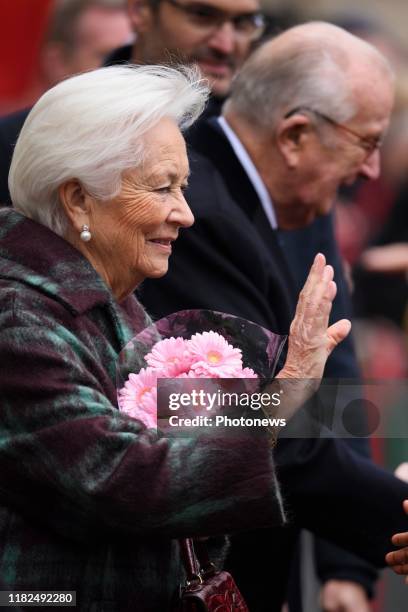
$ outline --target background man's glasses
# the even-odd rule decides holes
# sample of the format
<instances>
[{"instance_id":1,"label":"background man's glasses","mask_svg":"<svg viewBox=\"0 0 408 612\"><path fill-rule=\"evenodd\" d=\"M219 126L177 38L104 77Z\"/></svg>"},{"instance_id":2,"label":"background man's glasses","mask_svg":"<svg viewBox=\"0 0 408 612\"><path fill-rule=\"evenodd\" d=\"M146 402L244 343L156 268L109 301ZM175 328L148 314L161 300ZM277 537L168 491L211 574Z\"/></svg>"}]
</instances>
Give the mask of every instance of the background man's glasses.
<instances>
[{"instance_id":1,"label":"background man's glasses","mask_svg":"<svg viewBox=\"0 0 408 612\"><path fill-rule=\"evenodd\" d=\"M342 130L358 139L358 144L367 152L367 156L372 154L376 150L380 148L382 144L382 136L372 137L363 136L354 130L343 124L337 122L331 118L317 110L304 106L300 106L286 113L285 118L288 118L293 115L304 111L312 113L338 129Z\"/></svg>"},{"instance_id":2,"label":"background man's glasses","mask_svg":"<svg viewBox=\"0 0 408 612\"><path fill-rule=\"evenodd\" d=\"M183 12L192 24L203 29L207 29L208 31L215 30L223 26L227 22L232 24L236 33L244 37L254 40L258 39L264 31L266 26L265 16L259 12L253 12L236 14L232 14L203 3L194 3L190 4L179 2L179 0L164 0L170 5Z\"/></svg>"}]
</instances>

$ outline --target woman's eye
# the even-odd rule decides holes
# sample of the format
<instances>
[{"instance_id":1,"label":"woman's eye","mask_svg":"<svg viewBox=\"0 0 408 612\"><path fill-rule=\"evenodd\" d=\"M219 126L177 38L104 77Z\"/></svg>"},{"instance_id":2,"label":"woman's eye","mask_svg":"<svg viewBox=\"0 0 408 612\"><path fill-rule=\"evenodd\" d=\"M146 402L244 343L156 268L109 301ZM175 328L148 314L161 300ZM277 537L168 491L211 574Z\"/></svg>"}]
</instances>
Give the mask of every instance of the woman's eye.
<instances>
[{"instance_id":1,"label":"woman's eye","mask_svg":"<svg viewBox=\"0 0 408 612\"><path fill-rule=\"evenodd\" d=\"M188 186L188 184L182 184L180 188L183 193L187 190Z\"/></svg>"},{"instance_id":2,"label":"woman's eye","mask_svg":"<svg viewBox=\"0 0 408 612\"><path fill-rule=\"evenodd\" d=\"M156 192L163 193L169 193L171 190L171 185L167 185L169 186L164 186L156 189Z\"/></svg>"}]
</instances>

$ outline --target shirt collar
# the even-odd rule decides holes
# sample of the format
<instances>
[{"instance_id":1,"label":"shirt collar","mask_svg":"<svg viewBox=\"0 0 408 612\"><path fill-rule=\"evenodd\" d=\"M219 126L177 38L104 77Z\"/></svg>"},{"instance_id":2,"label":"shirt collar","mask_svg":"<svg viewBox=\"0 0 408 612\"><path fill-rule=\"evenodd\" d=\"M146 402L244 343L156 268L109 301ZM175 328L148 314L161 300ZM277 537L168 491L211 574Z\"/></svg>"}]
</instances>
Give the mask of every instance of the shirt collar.
<instances>
[{"instance_id":1,"label":"shirt collar","mask_svg":"<svg viewBox=\"0 0 408 612\"><path fill-rule=\"evenodd\" d=\"M258 196L264 211L271 225L272 229L277 229L278 225L276 216L272 201L264 183L247 151L237 135L223 116L217 118L219 124L247 175L255 190Z\"/></svg>"}]
</instances>

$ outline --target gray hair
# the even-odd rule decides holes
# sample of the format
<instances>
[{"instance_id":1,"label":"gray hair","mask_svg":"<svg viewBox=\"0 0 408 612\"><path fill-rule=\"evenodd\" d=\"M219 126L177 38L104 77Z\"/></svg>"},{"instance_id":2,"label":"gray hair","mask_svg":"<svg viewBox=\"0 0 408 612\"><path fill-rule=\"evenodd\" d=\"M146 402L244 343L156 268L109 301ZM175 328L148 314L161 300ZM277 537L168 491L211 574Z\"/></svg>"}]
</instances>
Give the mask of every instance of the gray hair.
<instances>
[{"instance_id":1,"label":"gray hair","mask_svg":"<svg viewBox=\"0 0 408 612\"><path fill-rule=\"evenodd\" d=\"M28 116L16 144L9 174L9 187L14 207L27 216L45 225L60 235L65 233L67 221L59 201L58 188L67 180L76 178L93 197L103 200L115 197L120 191L122 174L125 170L136 167L143 161L144 151L143 134L165 117L173 119L182 131L190 126L201 113L208 96L208 89L199 76L197 69L188 67L140 66L127 65L102 68L67 79L46 92L35 105Z\"/></svg>"},{"instance_id":2,"label":"gray hair","mask_svg":"<svg viewBox=\"0 0 408 612\"><path fill-rule=\"evenodd\" d=\"M276 39L268 42L258 48L245 64L233 82L231 96L225 107L233 109L252 124L263 129L272 130L279 118L298 107L307 107L329 116L337 122L344 122L353 117L357 110L355 98L349 76L352 65L349 52L336 44L336 39L331 43L326 38L323 42L316 37L297 41L297 44L278 46L277 50L272 48ZM373 62L391 74L385 59L378 51L363 41L359 41Z\"/></svg>"}]
</instances>

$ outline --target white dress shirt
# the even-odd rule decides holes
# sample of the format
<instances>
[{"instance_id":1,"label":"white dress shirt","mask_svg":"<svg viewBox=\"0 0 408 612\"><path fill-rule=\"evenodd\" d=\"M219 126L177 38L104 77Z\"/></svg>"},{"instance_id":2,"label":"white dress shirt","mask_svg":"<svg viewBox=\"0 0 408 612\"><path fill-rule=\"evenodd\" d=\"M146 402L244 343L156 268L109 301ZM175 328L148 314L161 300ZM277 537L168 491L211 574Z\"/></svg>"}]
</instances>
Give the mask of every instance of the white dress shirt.
<instances>
[{"instance_id":1,"label":"white dress shirt","mask_svg":"<svg viewBox=\"0 0 408 612\"><path fill-rule=\"evenodd\" d=\"M260 176L248 153L236 134L227 121L224 116L218 117L219 124L232 147L235 153L246 173L258 196L265 213L273 230L278 228L276 216L272 201L263 181Z\"/></svg>"}]
</instances>

